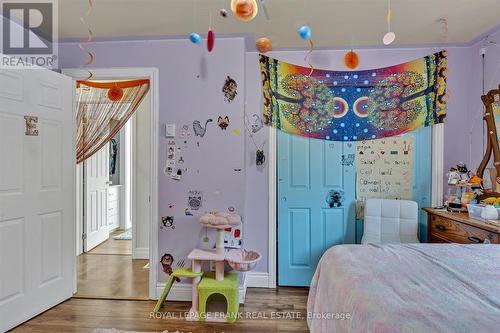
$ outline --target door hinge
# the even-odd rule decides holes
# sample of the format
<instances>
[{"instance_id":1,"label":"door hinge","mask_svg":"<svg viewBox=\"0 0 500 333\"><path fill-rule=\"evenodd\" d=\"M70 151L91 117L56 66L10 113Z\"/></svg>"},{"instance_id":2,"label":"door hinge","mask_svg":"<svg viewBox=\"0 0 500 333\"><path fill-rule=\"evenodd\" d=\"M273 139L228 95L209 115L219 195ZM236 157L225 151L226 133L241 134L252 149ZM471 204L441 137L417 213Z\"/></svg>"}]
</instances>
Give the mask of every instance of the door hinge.
<instances>
[{"instance_id":1,"label":"door hinge","mask_svg":"<svg viewBox=\"0 0 500 333\"><path fill-rule=\"evenodd\" d=\"M151 196L149 196L149 203L151 203Z\"/></svg>"},{"instance_id":2,"label":"door hinge","mask_svg":"<svg viewBox=\"0 0 500 333\"><path fill-rule=\"evenodd\" d=\"M82 234L82 239L85 240L87 239L87 234L85 233Z\"/></svg>"}]
</instances>

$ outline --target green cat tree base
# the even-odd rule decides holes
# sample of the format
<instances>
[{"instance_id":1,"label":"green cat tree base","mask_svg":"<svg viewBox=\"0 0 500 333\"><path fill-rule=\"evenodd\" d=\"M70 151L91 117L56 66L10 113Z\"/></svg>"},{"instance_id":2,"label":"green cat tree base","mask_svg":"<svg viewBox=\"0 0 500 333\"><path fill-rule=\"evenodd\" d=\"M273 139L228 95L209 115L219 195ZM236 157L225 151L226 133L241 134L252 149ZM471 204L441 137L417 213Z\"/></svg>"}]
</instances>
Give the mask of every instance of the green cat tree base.
<instances>
[{"instance_id":1,"label":"green cat tree base","mask_svg":"<svg viewBox=\"0 0 500 333\"><path fill-rule=\"evenodd\" d=\"M198 308L199 321L204 321L207 317L206 307L207 302L211 295L218 294L222 295L226 299L227 309L227 314L226 321L229 323L234 323L238 317L239 305L239 274L235 273L229 273L225 275L223 280L216 280L215 273L211 272L209 273L205 273L201 281L198 286L199 301Z\"/></svg>"}]
</instances>

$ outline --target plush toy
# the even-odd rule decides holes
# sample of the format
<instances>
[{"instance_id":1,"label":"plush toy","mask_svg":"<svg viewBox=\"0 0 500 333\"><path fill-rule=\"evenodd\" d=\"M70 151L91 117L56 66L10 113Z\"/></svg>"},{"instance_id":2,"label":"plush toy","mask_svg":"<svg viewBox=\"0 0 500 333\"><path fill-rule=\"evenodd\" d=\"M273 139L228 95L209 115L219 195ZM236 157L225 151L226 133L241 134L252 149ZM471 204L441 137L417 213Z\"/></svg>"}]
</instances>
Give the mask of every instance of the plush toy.
<instances>
[{"instance_id":1,"label":"plush toy","mask_svg":"<svg viewBox=\"0 0 500 333\"><path fill-rule=\"evenodd\" d=\"M460 176L460 182L465 183L466 183L469 181L470 175L470 171L465 164L466 163L461 162L459 163L458 163L456 168Z\"/></svg>"}]
</instances>

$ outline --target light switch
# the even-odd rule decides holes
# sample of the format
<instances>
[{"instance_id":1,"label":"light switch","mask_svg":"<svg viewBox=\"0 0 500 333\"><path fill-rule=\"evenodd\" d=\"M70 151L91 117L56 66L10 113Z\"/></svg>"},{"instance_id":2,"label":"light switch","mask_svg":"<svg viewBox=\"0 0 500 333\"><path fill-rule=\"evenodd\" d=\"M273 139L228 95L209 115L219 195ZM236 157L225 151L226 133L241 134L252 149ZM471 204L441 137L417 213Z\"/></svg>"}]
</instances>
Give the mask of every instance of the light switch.
<instances>
[{"instance_id":1,"label":"light switch","mask_svg":"<svg viewBox=\"0 0 500 333\"><path fill-rule=\"evenodd\" d=\"M176 125L174 124L166 124L165 127L166 138L174 138L176 134Z\"/></svg>"}]
</instances>

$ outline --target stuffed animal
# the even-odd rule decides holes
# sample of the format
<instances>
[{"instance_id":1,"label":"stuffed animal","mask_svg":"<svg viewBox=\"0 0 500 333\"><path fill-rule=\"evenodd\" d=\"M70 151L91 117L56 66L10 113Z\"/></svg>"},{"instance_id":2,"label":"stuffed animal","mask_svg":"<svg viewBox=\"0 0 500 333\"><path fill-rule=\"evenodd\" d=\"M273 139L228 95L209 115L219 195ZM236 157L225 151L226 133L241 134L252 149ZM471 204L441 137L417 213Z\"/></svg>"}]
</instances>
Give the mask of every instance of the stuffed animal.
<instances>
[{"instance_id":1,"label":"stuffed animal","mask_svg":"<svg viewBox=\"0 0 500 333\"><path fill-rule=\"evenodd\" d=\"M459 163L458 163L456 168L460 176L460 182L465 183L466 183L469 181L470 175L470 171L465 164L466 163L461 162Z\"/></svg>"}]
</instances>

